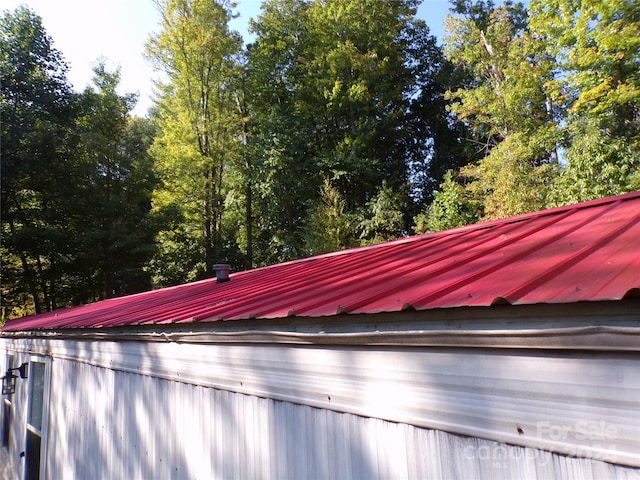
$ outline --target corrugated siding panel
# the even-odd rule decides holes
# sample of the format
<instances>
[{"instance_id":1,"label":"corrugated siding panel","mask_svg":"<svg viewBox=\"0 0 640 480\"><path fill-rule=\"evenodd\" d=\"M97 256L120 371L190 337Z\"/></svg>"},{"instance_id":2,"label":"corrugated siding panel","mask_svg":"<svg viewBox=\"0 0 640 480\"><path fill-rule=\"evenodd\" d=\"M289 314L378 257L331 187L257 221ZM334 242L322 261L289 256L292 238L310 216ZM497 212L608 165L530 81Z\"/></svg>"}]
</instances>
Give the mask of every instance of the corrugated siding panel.
<instances>
[{"instance_id":1,"label":"corrugated siding panel","mask_svg":"<svg viewBox=\"0 0 640 480\"><path fill-rule=\"evenodd\" d=\"M552 422L585 419L621 428L612 442L622 449L629 435L638 440L638 356L621 356L613 362L621 368L603 370L614 357L599 357L585 363L580 355L566 359L522 355L518 364L509 356L486 354L459 355L458 369L447 351L426 352L379 349L368 352L342 349L263 347L252 351L243 346L69 342L26 342L12 347L33 352L49 351L52 367L46 478L219 479L332 479L336 478L389 479L417 478L440 479L460 478L513 479L640 479L640 470L610 464L593 459L573 458L536 449L454 434L374 417L403 407L416 420L425 421L432 410L450 422L466 415L471 423L484 416L487 424L504 422L508 424L539 409L540 416ZM23 445L27 382L22 382L14 398L17 409L11 458L18 464ZM317 408L265 397L269 395L322 403L329 408ZM369 412L371 417L331 410L340 407ZM28 361L29 354L17 353L16 362ZM411 386L400 390L394 376ZM414 360L409 363L403 354L411 352ZM247 394L258 390L263 397ZM623 385L630 393L619 393ZM554 402L564 398L561 408ZM229 391L244 388L246 393ZM220 385L229 390L204 385Z\"/></svg>"},{"instance_id":2,"label":"corrugated siding panel","mask_svg":"<svg viewBox=\"0 0 640 480\"><path fill-rule=\"evenodd\" d=\"M211 465L205 468L266 469L278 478L280 465L316 471L321 458L339 459L339 453L352 447L331 410L513 444L640 467L640 357L637 352L618 353L401 347L326 347L259 345L199 345L145 342L33 341L11 341L13 347L45 352L53 356L54 405L59 419L73 419L73 429L61 424L59 437L55 442L86 450L86 436L97 430L105 435L89 442L108 453L113 436L123 439L130 436L131 420L97 419L82 410L88 405L114 417L121 411L130 411L139 432L154 431L153 436L133 438L133 443L113 454L117 457L129 451L145 461L148 449L166 451L182 448L183 438L198 438L193 455L209 455ZM330 468L349 470L365 467L354 462L363 456L384 463L383 455L410 457L402 443L391 442L382 451L380 445L363 444L370 449L346 456ZM212 393L208 387L261 397L325 409L326 418L309 418L298 412L292 417L286 403L265 409L261 400L243 400L228 392ZM367 422L366 429L355 416L351 426L358 435L377 437L376 422ZM300 444L311 445L320 457L309 457L299 466L295 446ZM341 433L329 439L312 439L317 424ZM234 445L215 443L202 450L205 438L227 438L240 435ZM246 446L259 440L262 446L246 457ZM264 457L264 449L273 450L279 461ZM239 431L231 418L247 419ZM84 452L72 453L74 464L84 457ZM173 459L176 469L185 469L185 462ZM182 430L176 433L167 421L175 422ZM154 442L173 442L177 444L154 446ZM197 390L185 390L180 381ZM70 432L74 433L70 442L65 440ZM211 426L202 433L201 424ZM385 437L393 436L385 426ZM292 430L288 424L301 425ZM159 379L175 381L163 384Z\"/></svg>"},{"instance_id":3,"label":"corrugated siding panel","mask_svg":"<svg viewBox=\"0 0 640 480\"><path fill-rule=\"evenodd\" d=\"M545 452L364 417L117 371L62 360L55 362L55 375L93 388L72 389L59 382L52 392L51 438L49 444L47 470L49 478L255 479L345 478L364 479L443 478L541 479L545 478L588 479L639 478L638 470L614 466L597 461L566 457Z\"/></svg>"},{"instance_id":4,"label":"corrugated siding panel","mask_svg":"<svg viewBox=\"0 0 640 480\"><path fill-rule=\"evenodd\" d=\"M202 322L256 318L272 319L290 316L317 317L348 313L397 312L407 308L420 310L474 306L489 306L497 302L516 304L565 303L588 301L618 300L640 286L640 191L631 194L490 222L453 230L417 236L393 242L334 253L233 274L230 282L218 284L213 279L189 284L10 321L3 327L4 331L68 328L102 328L127 325Z\"/></svg>"}]
</instances>

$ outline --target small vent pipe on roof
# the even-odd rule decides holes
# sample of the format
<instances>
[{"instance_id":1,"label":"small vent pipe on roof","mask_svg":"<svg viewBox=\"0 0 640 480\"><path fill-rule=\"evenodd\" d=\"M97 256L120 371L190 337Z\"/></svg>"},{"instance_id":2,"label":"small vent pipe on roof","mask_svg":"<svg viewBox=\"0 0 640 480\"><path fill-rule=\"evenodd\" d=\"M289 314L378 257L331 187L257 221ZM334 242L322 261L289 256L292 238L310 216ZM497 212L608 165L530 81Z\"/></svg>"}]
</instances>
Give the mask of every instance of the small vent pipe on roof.
<instances>
[{"instance_id":1,"label":"small vent pipe on roof","mask_svg":"<svg viewBox=\"0 0 640 480\"><path fill-rule=\"evenodd\" d=\"M213 269L216 274L217 283L222 283L230 281L229 275L230 269L230 264L214 264Z\"/></svg>"}]
</instances>

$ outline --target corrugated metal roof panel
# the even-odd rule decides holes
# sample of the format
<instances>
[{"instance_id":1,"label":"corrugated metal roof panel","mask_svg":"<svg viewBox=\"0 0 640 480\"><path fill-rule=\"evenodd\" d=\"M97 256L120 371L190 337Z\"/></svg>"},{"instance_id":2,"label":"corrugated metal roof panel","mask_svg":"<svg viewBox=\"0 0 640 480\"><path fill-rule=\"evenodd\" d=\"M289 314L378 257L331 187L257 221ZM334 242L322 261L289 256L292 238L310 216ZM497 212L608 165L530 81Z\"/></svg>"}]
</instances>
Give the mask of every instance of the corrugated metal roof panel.
<instances>
[{"instance_id":1,"label":"corrugated metal roof panel","mask_svg":"<svg viewBox=\"0 0 640 480\"><path fill-rule=\"evenodd\" d=\"M212 279L9 321L3 331L42 329L100 327L259 318L279 318L289 316L329 316L341 313L368 313L491 305L497 303L524 304L616 300L640 288L640 192L429 234L425 234L373 246L348 250L232 274L230 282L218 284Z\"/></svg>"}]
</instances>

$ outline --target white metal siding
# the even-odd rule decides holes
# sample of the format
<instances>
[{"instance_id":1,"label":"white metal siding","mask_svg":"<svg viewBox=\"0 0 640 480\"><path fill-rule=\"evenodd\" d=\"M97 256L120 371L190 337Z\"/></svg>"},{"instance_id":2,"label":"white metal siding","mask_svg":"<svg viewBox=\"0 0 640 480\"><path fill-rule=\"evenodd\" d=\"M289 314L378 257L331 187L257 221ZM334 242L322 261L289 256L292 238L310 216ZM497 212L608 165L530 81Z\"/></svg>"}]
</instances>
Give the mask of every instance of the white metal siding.
<instances>
[{"instance_id":1,"label":"white metal siding","mask_svg":"<svg viewBox=\"0 0 640 480\"><path fill-rule=\"evenodd\" d=\"M202 345L150 342L24 341L33 349L49 350L56 358L76 360L114 369L355 414L584 457L590 457L624 465L640 466L640 353L625 353L432 348L398 347L316 347L277 345Z\"/></svg>"},{"instance_id":2,"label":"white metal siding","mask_svg":"<svg viewBox=\"0 0 640 480\"><path fill-rule=\"evenodd\" d=\"M587 479L640 478L639 471L590 460L565 457L545 452L364 417L106 369L70 361L56 361L55 366L56 377L77 380L69 384L59 383L52 396L52 426L47 468L50 478L218 479L323 479L482 478L509 479L564 478Z\"/></svg>"},{"instance_id":3,"label":"white metal siding","mask_svg":"<svg viewBox=\"0 0 640 480\"><path fill-rule=\"evenodd\" d=\"M639 470L608 464L597 460L638 466L640 446L640 356L636 353L623 353L395 347L321 347L278 345L202 345L150 342L0 339L0 349L45 353L53 358L47 463L49 478L278 478L640 478ZM550 453L542 450L569 453L578 459Z\"/></svg>"}]
</instances>

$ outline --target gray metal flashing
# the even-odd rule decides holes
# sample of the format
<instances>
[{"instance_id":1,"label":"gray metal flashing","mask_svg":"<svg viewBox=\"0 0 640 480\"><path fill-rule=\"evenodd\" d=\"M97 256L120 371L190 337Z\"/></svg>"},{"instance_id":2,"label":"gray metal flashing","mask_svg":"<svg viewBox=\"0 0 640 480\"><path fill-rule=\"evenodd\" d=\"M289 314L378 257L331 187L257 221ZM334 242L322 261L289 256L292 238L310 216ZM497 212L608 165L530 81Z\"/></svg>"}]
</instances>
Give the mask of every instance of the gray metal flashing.
<instances>
[{"instance_id":1,"label":"gray metal flashing","mask_svg":"<svg viewBox=\"0 0 640 480\"><path fill-rule=\"evenodd\" d=\"M265 331L219 332L127 332L112 333L90 332L29 336L33 340L53 339L60 340L170 342L201 344L281 344L304 345L435 347L522 349L545 349L611 351L625 351L636 352L640 351L640 327L593 327L517 330L490 330L470 331L446 330L357 333L309 333ZM13 336L8 339L13 348L19 348L16 342L25 337Z\"/></svg>"},{"instance_id":2,"label":"gray metal flashing","mask_svg":"<svg viewBox=\"0 0 640 480\"><path fill-rule=\"evenodd\" d=\"M611 302L584 302L576 304L508 305L375 314L349 315L300 319L258 320L181 324L163 324L96 329L39 330L20 332L4 332L0 336L9 339L56 339L201 343L231 343L337 345L390 345L445 347L450 346L463 347L640 351L640 298Z\"/></svg>"}]
</instances>

